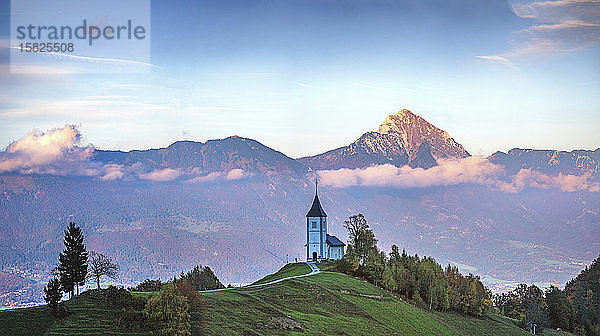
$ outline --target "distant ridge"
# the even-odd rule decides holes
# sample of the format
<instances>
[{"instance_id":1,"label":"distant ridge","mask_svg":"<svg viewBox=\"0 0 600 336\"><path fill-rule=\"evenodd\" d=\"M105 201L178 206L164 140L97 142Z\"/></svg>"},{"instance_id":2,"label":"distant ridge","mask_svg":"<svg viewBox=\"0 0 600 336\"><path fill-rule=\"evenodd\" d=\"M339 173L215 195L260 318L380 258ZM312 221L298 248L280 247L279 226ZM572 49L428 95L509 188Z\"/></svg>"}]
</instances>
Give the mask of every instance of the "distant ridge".
<instances>
[{"instance_id":1,"label":"distant ridge","mask_svg":"<svg viewBox=\"0 0 600 336\"><path fill-rule=\"evenodd\" d=\"M405 150L401 139L395 134L381 134L377 132L367 132L354 142L347 146L328 151L324 153L310 157L305 157L297 160L316 170L327 169L354 168L360 168L372 165L384 164L388 163L397 166L402 166L408 164L408 156Z\"/></svg>"},{"instance_id":2,"label":"distant ridge","mask_svg":"<svg viewBox=\"0 0 600 336\"><path fill-rule=\"evenodd\" d=\"M191 141L178 141L165 148L142 150L133 150L128 152L96 150L94 154L94 160L110 163L125 165L131 165L139 162L146 170L150 170L166 168L196 169L204 173L241 169L250 173L267 175L276 173L302 176L308 172L308 168L303 164L291 158L280 152L270 148L255 140L236 136L231 136L223 139L209 140L204 143Z\"/></svg>"},{"instance_id":3,"label":"distant ridge","mask_svg":"<svg viewBox=\"0 0 600 336\"><path fill-rule=\"evenodd\" d=\"M546 173L554 175L561 173L579 175L587 173L595 175L600 174L600 148L593 150L577 150L569 151L523 149L515 148L505 153L499 151L488 157L491 162L497 164L504 166L509 173L515 173L522 169L534 169Z\"/></svg>"}]
</instances>

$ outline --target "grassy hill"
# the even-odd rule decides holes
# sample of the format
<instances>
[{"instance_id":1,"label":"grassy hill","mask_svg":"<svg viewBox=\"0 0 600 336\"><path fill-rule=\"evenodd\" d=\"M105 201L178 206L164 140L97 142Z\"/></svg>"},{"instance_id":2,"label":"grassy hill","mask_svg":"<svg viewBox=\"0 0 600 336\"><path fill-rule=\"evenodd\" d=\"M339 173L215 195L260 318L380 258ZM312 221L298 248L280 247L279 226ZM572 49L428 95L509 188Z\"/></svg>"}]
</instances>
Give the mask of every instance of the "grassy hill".
<instances>
[{"instance_id":1,"label":"grassy hill","mask_svg":"<svg viewBox=\"0 0 600 336\"><path fill-rule=\"evenodd\" d=\"M254 284L260 284L269 282L288 277L300 275L310 273L311 271L310 267L305 263L291 263L287 264L277 272L269 275L253 283Z\"/></svg>"},{"instance_id":2,"label":"grassy hill","mask_svg":"<svg viewBox=\"0 0 600 336\"><path fill-rule=\"evenodd\" d=\"M270 286L225 292L214 292L205 294L210 306L206 328L209 335L222 335L225 329L231 335L280 335L286 333L293 335L395 335L399 334L410 335L456 335L452 330L439 322L429 315L387 294L378 288L365 282L337 273L322 273L313 276L290 280Z\"/></svg>"},{"instance_id":3,"label":"grassy hill","mask_svg":"<svg viewBox=\"0 0 600 336\"><path fill-rule=\"evenodd\" d=\"M138 331L126 330L119 325L118 321L122 314L121 310L113 307L105 301L103 293L95 291L88 291L66 302L70 315L61 319L55 318L46 306L42 306L5 311L0 311L0 335L26 336L49 335L63 336L70 335L104 335L108 336L125 335L149 335L142 330Z\"/></svg>"},{"instance_id":4,"label":"grassy hill","mask_svg":"<svg viewBox=\"0 0 600 336\"><path fill-rule=\"evenodd\" d=\"M469 335L528 335L524 330L518 328L512 320L495 315L482 319L465 317L450 313L430 313L414 307L391 295L381 289L366 282L336 272L323 272L316 275L283 281L275 284L260 287L203 293L209 304L204 327L198 317L192 316L192 331L202 331L208 335ZM0 312L0 335L147 335L142 325L137 332L125 331L118 323L121 311L112 307L104 301L102 293L89 291L67 302L71 315L61 320L53 318L46 307L27 308ZM288 264L278 272L262 279L261 283L293 275L308 273L310 269L304 264Z\"/></svg>"}]
</instances>

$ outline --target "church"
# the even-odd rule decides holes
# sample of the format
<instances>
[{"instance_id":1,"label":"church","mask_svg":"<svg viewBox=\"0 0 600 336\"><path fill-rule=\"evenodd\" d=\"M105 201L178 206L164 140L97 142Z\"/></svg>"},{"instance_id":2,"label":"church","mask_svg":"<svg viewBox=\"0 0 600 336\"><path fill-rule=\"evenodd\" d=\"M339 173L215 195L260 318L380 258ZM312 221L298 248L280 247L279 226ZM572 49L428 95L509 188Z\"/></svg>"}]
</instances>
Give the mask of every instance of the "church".
<instances>
[{"instance_id":1,"label":"church","mask_svg":"<svg viewBox=\"0 0 600 336\"><path fill-rule=\"evenodd\" d=\"M315 182L315 196L311 207L306 216L307 220L307 241L306 245L307 249L307 260L319 261L330 260L336 260L341 259L344 255L344 250L345 244L336 237L327 233L327 216L320 203L318 196L317 182Z\"/></svg>"}]
</instances>

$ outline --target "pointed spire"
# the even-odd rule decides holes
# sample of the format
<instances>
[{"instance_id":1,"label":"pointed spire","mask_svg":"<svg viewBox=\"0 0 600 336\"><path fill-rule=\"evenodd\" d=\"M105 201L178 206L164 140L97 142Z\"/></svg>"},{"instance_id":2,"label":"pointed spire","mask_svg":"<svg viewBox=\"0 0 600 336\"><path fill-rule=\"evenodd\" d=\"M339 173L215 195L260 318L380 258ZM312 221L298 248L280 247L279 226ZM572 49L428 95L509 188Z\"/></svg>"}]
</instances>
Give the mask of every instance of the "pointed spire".
<instances>
[{"instance_id":1,"label":"pointed spire","mask_svg":"<svg viewBox=\"0 0 600 336\"><path fill-rule=\"evenodd\" d=\"M327 217L327 216L320 203L318 196L318 176L315 180L315 195L312 206L308 213L307 213L306 217Z\"/></svg>"}]
</instances>

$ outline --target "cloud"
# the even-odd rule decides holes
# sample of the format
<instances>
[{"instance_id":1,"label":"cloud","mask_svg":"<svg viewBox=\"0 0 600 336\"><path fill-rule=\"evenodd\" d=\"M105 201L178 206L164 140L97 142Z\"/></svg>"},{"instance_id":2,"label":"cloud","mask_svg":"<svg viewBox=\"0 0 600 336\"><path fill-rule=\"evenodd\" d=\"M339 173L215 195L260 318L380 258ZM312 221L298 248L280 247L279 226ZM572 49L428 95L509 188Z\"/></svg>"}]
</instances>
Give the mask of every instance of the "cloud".
<instances>
[{"instance_id":1,"label":"cloud","mask_svg":"<svg viewBox=\"0 0 600 336\"><path fill-rule=\"evenodd\" d=\"M551 32L561 30L571 29L586 28L590 27L595 28L600 27L600 24L592 23L585 22L580 20L571 20L560 23L556 24L539 25L528 28L527 31L534 32Z\"/></svg>"},{"instance_id":2,"label":"cloud","mask_svg":"<svg viewBox=\"0 0 600 336\"><path fill-rule=\"evenodd\" d=\"M239 169L232 169L225 175L226 180L237 180L243 178L247 176L244 171L245 170Z\"/></svg>"},{"instance_id":3,"label":"cloud","mask_svg":"<svg viewBox=\"0 0 600 336\"><path fill-rule=\"evenodd\" d=\"M517 193L528 187L547 189L558 189L565 192L587 191L592 192L596 192L600 191L600 183L591 180L591 176L587 174L580 176L559 173L557 176L550 176L534 170L528 169L521 169L519 172L511 177L510 181L506 182L501 180L497 181L495 185L499 190L510 193Z\"/></svg>"},{"instance_id":4,"label":"cloud","mask_svg":"<svg viewBox=\"0 0 600 336\"><path fill-rule=\"evenodd\" d=\"M55 117L63 117L68 118L79 114L83 111L92 116L99 118L136 118L136 120L150 111L167 111L171 108L166 105L148 103L128 100L128 97L112 96L90 96L76 99L47 100L20 102L18 104L26 103L27 106L5 109L0 111L0 115L5 118L27 118L51 115Z\"/></svg>"},{"instance_id":5,"label":"cloud","mask_svg":"<svg viewBox=\"0 0 600 336\"><path fill-rule=\"evenodd\" d=\"M163 67L154 64L135 60L127 59L113 58L99 57L95 57L76 55L67 53L53 52L47 52L45 53L39 53L46 56L50 56L73 60L94 62L109 63L130 66L140 66L152 68L161 68ZM0 38L0 48L15 49L21 51L21 47L13 45L11 40L4 38ZM30 73L32 71L26 71Z\"/></svg>"},{"instance_id":6,"label":"cloud","mask_svg":"<svg viewBox=\"0 0 600 336\"><path fill-rule=\"evenodd\" d=\"M506 66L507 67L516 70L520 69L511 61L508 58L496 55L491 55L489 56L475 56L476 58L483 59L489 61Z\"/></svg>"},{"instance_id":7,"label":"cloud","mask_svg":"<svg viewBox=\"0 0 600 336\"><path fill-rule=\"evenodd\" d=\"M6 64L0 67L1 71L7 73L11 72L15 74L22 75L50 76L57 75L68 75L80 73L81 71L78 67L68 66L63 65L59 66L54 66L35 64L13 63L11 64Z\"/></svg>"},{"instance_id":8,"label":"cloud","mask_svg":"<svg viewBox=\"0 0 600 336\"><path fill-rule=\"evenodd\" d=\"M166 168L163 169L159 169L148 173L141 174L138 176L142 179L145 179L158 182L170 181L176 179L184 173L178 169Z\"/></svg>"},{"instance_id":9,"label":"cloud","mask_svg":"<svg viewBox=\"0 0 600 336\"><path fill-rule=\"evenodd\" d=\"M227 172L212 172L206 175L200 176L195 177L187 180L184 182L191 183L199 183L212 182L226 180L236 180L244 178L250 175L241 169L233 169Z\"/></svg>"},{"instance_id":10,"label":"cloud","mask_svg":"<svg viewBox=\"0 0 600 336\"><path fill-rule=\"evenodd\" d=\"M122 65L133 66L141 66L153 68L161 68L160 66L145 62L127 59L108 58L98 57L94 57L74 55L64 53L52 52L48 52L50 53L45 53L46 55L63 57L64 58L70 59L87 61L96 62L113 63ZM16 46L12 48L18 49Z\"/></svg>"},{"instance_id":11,"label":"cloud","mask_svg":"<svg viewBox=\"0 0 600 336\"><path fill-rule=\"evenodd\" d=\"M116 164L107 164L105 165L104 166L104 174L99 178L102 180L114 180L121 179L125 176L126 172L125 171L126 167L122 165Z\"/></svg>"},{"instance_id":12,"label":"cloud","mask_svg":"<svg viewBox=\"0 0 600 336\"><path fill-rule=\"evenodd\" d=\"M515 45L512 50L498 55L480 56L475 57L484 58L507 66L506 60L511 63L520 58L550 54L565 53L581 50L593 45L600 43L600 0L548 0L528 3L518 3L513 5L513 12L520 18L530 20L530 26L515 32Z\"/></svg>"},{"instance_id":13,"label":"cloud","mask_svg":"<svg viewBox=\"0 0 600 336\"><path fill-rule=\"evenodd\" d=\"M358 169L343 169L332 171L319 171L318 173L321 178L321 182L336 187L344 187L356 185L371 186L390 186L410 188L453 185L463 183L471 183L488 184L490 180L503 172L502 167L493 164L484 158L475 156L458 160L450 160L442 159L438 161L439 165L426 170L422 168L412 168L408 166L398 167L388 164Z\"/></svg>"},{"instance_id":14,"label":"cloud","mask_svg":"<svg viewBox=\"0 0 600 336\"><path fill-rule=\"evenodd\" d=\"M327 170L318 172L322 184L328 185L339 188L354 186L383 187L416 188L455 185L465 183L470 183L489 186L493 189L511 193L517 193L528 187L549 189L554 188L565 192L584 191L595 192L600 191L600 183L593 181L589 175L580 176L559 174L558 176L551 176L528 169L523 169L513 176L507 176L504 167L492 163L483 157L472 156L464 159L438 159L438 165L426 170L421 168L397 167L389 164L356 169Z\"/></svg>"},{"instance_id":15,"label":"cloud","mask_svg":"<svg viewBox=\"0 0 600 336\"><path fill-rule=\"evenodd\" d=\"M574 18L579 18L583 20L597 20L600 16L600 1L596 0L548 0L546 1L535 1L527 4L523 3L518 3L513 5L513 10L516 15L522 18L534 19L538 21L547 23L552 22L562 22Z\"/></svg>"},{"instance_id":16,"label":"cloud","mask_svg":"<svg viewBox=\"0 0 600 336\"><path fill-rule=\"evenodd\" d=\"M189 169L162 168L151 171L144 170L142 162L126 165L111 163L104 163L92 160L95 148L91 145L81 145L81 134L74 125L66 125L62 127L45 132L34 130L24 137L9 144L5 151L0 151L0 174L10 172L25 174L46 174L64 176L87 176L97 178L104 181L127 180L139 179L160 182L172 181L181 177L186 178L185 182L196 183L225 180L229 181L241 179L251 175L241 169L234 169L224 172L212 172L205 176L199 168Z\"/></svg>"},{"instance_id":17,"label":"cloud","mask_svg":"<svg viewBox=\"0 0 600 336\"><path fill-rule=\"evenodd\" d=\"M121 179L130 174L139 174L141 164L134 164L130 166L126 166L115 164L104 164L91 160L95 149L92 145L81 145L81 135L76 126L67 124L61 128L56 128L46 132L34 130L24 137L9 144L5 151L0 151L0 173L14 172L22 174L46 174L64 176L84 176L97 177L103 180L112 180Z\"/></svg>"},{"instance_id":18,"label":"cloud","mask_svg":"<svg viewBox=\"0 0 600 336\"><path fill-rule=\"evenodd\" d=\"M0 172L17 172L25 174L84 175L88 176L99 175L102 166L91 163L89 159L95 149L91 145L81 146L81 135L74 125L65 125L64 127L51 130L45 133L38 130L34 130L24 137L11 143L4 152L0 152Z\"/></svg>"},{"instance_id":19,"label":"cloud","mask_svg":"<svg viewBox=\"0 0 600 336\"><path fill-rule=\"evenodd\" d=\"M556 0L554 1L538 1L528 4L515 4L512 9L517 16L538 21L527 28L520 31L519 33L523 39L522 46L511 54L515 56L555 52L567 52L581 49L594 44L600 43L600 0Z\"/></svg>"}]
</instances>

